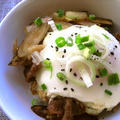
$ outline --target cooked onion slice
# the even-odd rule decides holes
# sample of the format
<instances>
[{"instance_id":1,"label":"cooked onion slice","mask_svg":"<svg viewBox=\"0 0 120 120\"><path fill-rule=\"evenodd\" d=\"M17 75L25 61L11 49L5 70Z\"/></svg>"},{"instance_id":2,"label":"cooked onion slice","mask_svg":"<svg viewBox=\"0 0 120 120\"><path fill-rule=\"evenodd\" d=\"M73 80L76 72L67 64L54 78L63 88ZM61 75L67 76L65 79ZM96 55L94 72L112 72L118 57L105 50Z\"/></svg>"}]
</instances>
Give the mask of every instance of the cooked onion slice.
<instances>
[{"instance_id":1,"label":"cooked onion slice","mask_svg":"<svg viewBox=\"0 0 120 120\"><path fill-rule=\"evenodd\" d=\"M92 83L95 79L95 74L96 74L94 65L93 64L93 63L88 60L87 60L80 56L75 56L73 57L67 62L66 67L66 75L68 78L70 80L74 83L80 86L85 86L89 87L93 85L93 83ZM74 69L77 71L78 75L76 76L75 77L73 72L75 71L71 72L70 71L71 67L74 71ZM78 79L81 78L83 79Z\"/></svg>"}]
</instances>

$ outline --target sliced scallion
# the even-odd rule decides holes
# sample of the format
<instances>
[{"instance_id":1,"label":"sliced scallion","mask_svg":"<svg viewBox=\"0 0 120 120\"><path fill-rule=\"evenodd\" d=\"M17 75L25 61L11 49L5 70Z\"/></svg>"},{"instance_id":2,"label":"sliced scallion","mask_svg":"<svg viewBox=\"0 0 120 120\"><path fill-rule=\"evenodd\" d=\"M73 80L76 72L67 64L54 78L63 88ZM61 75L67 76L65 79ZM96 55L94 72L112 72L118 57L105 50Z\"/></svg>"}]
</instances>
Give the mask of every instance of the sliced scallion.
<instances>
[{"instance_id":1,"label":"sliced scallion","mask_svg":"<svg viewBox=\"0 0 120 120\"><path fill-rule=\"evenodd\" d=\"M113 93L109 90L107 89L106 88L104 92L108 95L111 96L112 94Z\"/></svg>"},{"instance_id":2,"label":"sliced scallion","mask_svg":"<svg viewBox=\"0 0 120 120\"><path fill-rule=\"evenodd\" d=\"M58 9L57 12L59 17L63 17L65 13L64 10L60 9Z\"/></svg>"},{"instance_id":3,"label":"sliced scallion","mask_svg":"<svg viewBox=\"0 0 120 120\"><path fill-rule=\"evenodd\" d=\"M67 46L73 46L73 39L70 37L68 37L67 40Z\"/></svg>"},{"instance_id":4,"label":"sliced scallion","mask_svg":"<svg viewBox=\"0 0 120 120\"><path fill-rule=\"evenodd\" d=\"M58 72L57 75L56 75L59 80L64 81L66 80L66 76L61 72Z\"/></svg>"},{"instance_id":5,"label":"sliced scallion","mask_svg":"<svg viewBox=\"0 0 120 120\"><path fill-rule=\"evenodd\" d=\"M44 84L41 84L41 88L43 91L47 90L47 88L46 84L42 83Z\"/></svg>"},{"instance_id":6,"label":"sliced scallion","mask_svg":"<svg viewBox=\"0 0 120 120\"><path fill-rule=\"evenodd\" d=\"M34 22L37 26L40 26L42 23L42 19L39 17L35 19Z\"/></svg>"},{"instance_id":7,"label":"sliced scallion","mask_svg":"<svg viewBox=\"0 0 120 120\"><path fill-rule=\"evenodd\" d=\"M120 83L119 77L117 73L113 73L109 75L108 78L108 85L116 85Z\"/></svg>"},{"instance_id":8,"label":"sliced scallion","mask_svg":"<svg viewBox=\"0 0 120 120\"><path fill-rule=\"evenodd\" d=\"M57 47L61 48L61 47L65 46L66 42L64 37L58 37L55 42L56 42Z\"/></svg>"},{"instance_id":9,"label":"sliced scallion","mask_svg":"<svg viewBox=\"0 0 120 120\"><path fill-rule=\"evenodd\" d=\"M56 24L56 26L58 30L62 30L62 25L60 24Z\"/></svg>"},{"instance_id":10,"label":"sliced scallion","mask_svg":"<svg viewBox=\"0 0 120 120\"><path fill-rule=\"evenodd\" d=\"M90 20L95 20L96 18L97 17L93 14L90 14L89 17Z\"/></svg>"},{"instance_id":11,"label":"sliced scallion","mask_svg":"<svg viewBox=\"0 0 120 120\"><path fill-rule=\"evenodd\" d=\"M102 68L104 69L100 69L99 72L100 76L103 77L108 75L108 72L106 68Z\"/></svg>"},{"instance_id":12,"label":"sliced scallion","mask_svg":"<svg viewBox=\"0 0 120 120\"><path fill-rule=\"evenodd\" d=\"M82 50L86 48L85 45L81 44L79 44L76 46L80 49L78 50Z\"/></svg>"},{"instance_id":13,"label":"sliced scallion","mask_svg":"<svg viewBox=\"0 0 120 120\"><path fill-rule=\"evenodd\" d=\"M109 38L107 35L103 34L103 35L106 39L110 39Z\"/></svg>"}]
</instances>

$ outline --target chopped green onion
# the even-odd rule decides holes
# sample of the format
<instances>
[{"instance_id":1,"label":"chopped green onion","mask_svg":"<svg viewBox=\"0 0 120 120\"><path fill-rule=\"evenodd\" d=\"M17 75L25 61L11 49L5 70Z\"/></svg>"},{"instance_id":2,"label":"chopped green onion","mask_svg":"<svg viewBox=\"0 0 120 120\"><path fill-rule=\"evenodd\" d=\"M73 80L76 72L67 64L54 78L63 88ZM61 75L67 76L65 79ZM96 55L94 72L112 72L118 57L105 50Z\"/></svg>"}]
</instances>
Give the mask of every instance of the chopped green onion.
<instances>
[{"instance_id":1,"label":"chopped green onion","mask_svg":"<svg viewBox=\"0 0 120 120\"><path fill-rule=\"evenodd\" d=\"M43 63L44 67L50 70L51 72L51 76L49 77L52 77L52 70L53 72L52 64L50 60L44 60Z\"/></svg>"},{"instance_id":2,"label":"chopped green onion","mask_svg":"<svg viewBox=\"0 0 120 120\"><path fill-rule=\"evenodd\" d=\"M88 42L84 44L86 47L90 47L95 45L95 41L91 41L89 42Z\"/></svg>"},{"instance_id":3,"label":"chopped green onion","mask_svg":"<svg viewBox=\"0 0 120 120\"><path fill-rule=\"evenodd\" d=\"M58 30L62 30L62 25L60 24L56 24L56 26Z\"/></svg>"},{"instance_id":4,"label":"chopped green onion","mask_svg":"<svg viewBox=\"0 0 120 120\"><path fill-rule=\"evenodd\" d=\"M106 88L104 92L108 95L111 96L112 94L113 93L109 90L107 89Z\"/></svg>"},{"instance_id":5,"label":"chopped green onion","mask_svg":"<svg viewBox=\"0 0 120 120\"><path fill-rule=\"evenodd\" d=\"M90 47L89 47L91 54L95 53L96 51L96 47L94 46Z\"/></svg>"},{"instance_id":6,"label":"chopped green onion","mask_svg":"<svg viewBox=\"0 0 120 120\"><path fill-rule=\"evenodd\" d=\"M47 90L47 86L45 84L41 84L41 87L43 91Z\"/></svg>"},{"instance_id":7,"label":"chopped green onion","mask_svg":"<svg viewBox=\"0 0 120 120\"><path fill-rule=\"evenodd\" d=\"M70 37L68 37L67 40L67 46L73 46L73 39Z\"/></svg>"},{"instance_id":8,"label":"chopped green onion","mask_svg":"<svg viewBox=\"0 0 120 120\"><path fill-rule=\"evenodd\" d=\"M66 76L61 72L58 72L57 74L57 78L62 81L65 81L66 80Z\"/></svg>"},{"instance_id":9,"label":"chopped green onion","mask_svg":"<svg viewBox=\"0 0 120 120\"><path fill-rule=\"evenodd\" d=\"M97 17L93 14L90 14L89 17L90 20L95 20L96 18Z\"/></svg>"},{"instance_id":10,"label":"chopped green onion","mask_svg":"<svg viewBox=\"0 0 120 120\"><path fill-rule=\"evenodd\" d=\"M78 46L79 50L82 50L86 48L85 45L81 44L76 45Z\"/></svg>"},{"instance_id":11,"label":"chopped green onion","mask_svg":"<svg viewBox=\"0 0 120 120\"><path fill-rule=\"evenodd\" d=\"M110 39L109 38L107 35L103 34L103 35L106 39Z\"/></svg>"},{"instance_id":12,"label":"chopped green onion","mask_svg":"<svg viewBox=\"0 0 120 120\"><path fill-rule=\"evenodd\" d=\"M38 100L37 99L33 99L31 103L32 105L33 106L37 104L38 102Z\"/></svg>"},{"instance_id":13,"label":"chopped green onion","mask_svg":"<svg viewBox=\"0 0 120 120\"><path fill-rule=\"evenodd\" d=\"M45 60L44 59L43 64L46 68L50 68L52 65L50 60Z\"/></svg>"},{"instance_id":14,"label":"chopped green onion","mask_svg":"<svg viewBox=\"0 0 120 120\"><path fill-rule=\"evenodd\" d=\"M100 69L99 72L100 76L102 77L107 76L108 72L106 68L102 68L104 69Z\"/></svg>"},{"instance_id":15,"label":"chopped green onion","mask_svg":"<svg viewBox=\"0 0 120 120\"><path fill-rule=\"evenodd\" d=\"M81 39L80 34L78 34L75 39L75 43L78 44L82 43L81 42Z\"/></svg>"},{"instance_id":16,"label":"chopped green onion","mask_svg":"<svg viewBox=\"0 0 120 120\"><path fill-rule=\"evenodd\" d=\"M35 19L34 22L37 26L40 26L42 23L42 19L39 17Z\"/></svg>"},{"instance_id":17,"label":"chopped green onion","mask_svg":"<svg viewBox=\"0 0 120 120\"><path fill-rule=\"evenodd\" d=\"M113 73L109 75L108 78L108 85L116 85L120 83L119 77L117 73Z\"/></svg>"},{"instance_id":18,"label":"chopped green onion","mask_svg":"<svg viewBox=\"0 0 120 120\"><path fill-rule=\"evenodd\" d=\"M108 31L110 30L110 28L106 27L103 28Z\"/></svg>"},{"instance_id":19,"label":"chopped green onion","mask_svg":"<svg viewBox=\"0 0 120 120\"><path fill-rule=\"evenodd\" d=\"M102 53L98 51L94 52L93 54L99 57L103 56L102 55Z\"/></svg>"},{"instance_id":20,"label":"chopped green onion","mask_svg":"<svg viewBox=\"0 0 120 120\"><path fill-rule=\"evenodd\" d=\"M87 36L81 37L81 42L85 42L89 40L89 35Z\"/></svg>"},{"instance_id":21,"label":"chopped green onion","mask_svg":"<svg viewBox=\"0 0 120 120\"><path fill-rule=\"evenodd\" d=\"M76 37L75 42L77 44L81 44L79 43L85 42L89 40L89 36L90 35L81 37L79 33Z\"/></svg>"},{"instance_id":22,"label":"chopped green onion","mask_svg":"<svg viewBox=\"0 0 120 120\"><path fill-rule=\"evenodd\" d=\"M65 37L58 37L55 42L56 42L57 47L61 47L65 46L66 42L64 38Z\"/></svg>"},{"instance_id":23,"label":"chopped green onion","mask_svg":"<svg viewBox=\"0 0 120 120\"><path fill-rule=\"evenodd\" d=\"M59 17L63 17L65 13L64 10L61 9L57 10L57 12Z\"/></svg>"}]
</instances>

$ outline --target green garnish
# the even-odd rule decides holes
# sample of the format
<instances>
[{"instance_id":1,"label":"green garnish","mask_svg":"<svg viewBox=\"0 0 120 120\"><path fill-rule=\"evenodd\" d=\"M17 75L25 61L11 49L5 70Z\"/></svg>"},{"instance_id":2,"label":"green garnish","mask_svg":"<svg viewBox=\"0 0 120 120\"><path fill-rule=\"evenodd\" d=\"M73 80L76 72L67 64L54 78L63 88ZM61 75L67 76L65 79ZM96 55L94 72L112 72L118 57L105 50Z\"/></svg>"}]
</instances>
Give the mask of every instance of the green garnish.
<instances>
[{"instance_id":1,"label":"green garnish","mask_svg":"<svg viewBox=\"0 0 120 120\"><path fill-rule=\"evenodd\" d=\"M65 37L58 37L55 42L56 42L57 47L60 47L58 48L65 46L66 42L64 38Z\"/></svg>"},{"instance_id":2,"label":"green garnish","mask_svg":"<svg viewBox=\"0 0 120 120\"><path fill-rule=\"evenodd\" d=\"M52 70L53 72L52 64L50 60L44 60L43 63L44 67L50 70L51 72L51 76L49 77L52 77Z\"/></svg>"},{"instance_id":3,"label":"green garnish","mask_svg":"<svg viewBox=\"0 0 120 120\"><path fill-rule=\"evenodd\" d=\"M91 54L95 53L97 51L95 46L91 46L93 47L89 47L90 51Z\"/></svg>"},{"instance_id":4,"label":"green garnish","mask_svg":"<svg viewBox=\"0 0 120 120\"><path fill-rule=\"evenodd\" d=\"M86 47L90 47L95 45L95 41L91 41L89 42L88 42L84 44Z\"/></svg>"},{"instance_id":5,"label":"green garnish","mask_svg":"<svg viewBox=\"0 0 120 120\"><path fill-rule=\"evenodd\" d=\"M60 24L56 24L56 26L58 30L62 30L62 25Z\"/></svg>"},{"instance_id":6,"label":"green garnish","mask_svg":"<svg viewBox=\"0 0 120 120\"><path fill-rule=\"evenodd\" d=\"M63 17L65 13L64 10L61 9L57 10L57 12L59 17Z\"/></svg>"},{"instance_id":7,"label":"green garnish","mask_svg":"<svg viewBox=\"0 0 120 120\"><path fill-rule=\"evenodd\" d=\"M70 37L68 37L67 40L67 46L73 46L73 39Z\"/></svg>"},{"instance_id":8,"label":"green garnish","mask_svg":"<svg viewBox=\"0 0 120 120\"><path fill-rule=\"evenodd\" d=\"M75 43L78 44L82 43L81 42L81 39L80 34L78 34L75 39Z\"/></svg>"},{"instance_id":9,"label":"green garnish","mask_svg":"<svg viewBox=\"0 0 120 120\"><path fill-rule=\"evenodd\" d=\"M117 73L113 73L109 75L108 78L108 85L116 85L120 83L119 77Z\"/></svg>"},{"instance_id":10,"label":"green garnish","mask_svg":"<svg viewBox=\"0 0 120 120\"><path fill-rule=\"evenodd\" d=\"M86 48L85 45L81 44L76 45L78 46L79 50L82 50Z\"/></svg>"},{"instance_id":11,"label":"green garnish","mask_svg":"<svg viewBox=\"0 0 120 120\"><path fill-rule=\"evenodd\" d=\"M94 53L93 54L99 57L103 56L102 55L102 53L98 51L97 51Z\"/></svg>"},{"instance_id":12,"label":"green garnish","mask_svg":"<svg viewBox=\"0 0 120 120\"><path fill-rule=\"evenodd\" d=\"M57 78L62 81L65 81L66 80L66 76L61 72L58 72L57 74Z\"/></svg>"},{"instance_id":13,"label":"green garnish","mask_svg":"<svg viewBox=\"0 0 120 120\"><path fill-rule=\"evenodd\" d=\"M106 88L104 92L108 95L111 96L112 94L113 93L109 90L107 89Z\"/></svg>"},{"instance_id":14,"label":"green garnish","mask_svg":"<svg viewBox=\"0 0 120 120\"><path fill-rule=\"evenodd\" d=\"M43 64L45 67L46 68L48 68L49 69L52 65L50 60L45 60L44 59Z\"/></svg>"},{"instance_id":15,"label":"green garnish","mask_svg":"<svg viewBox=\"0 0 120 120\"><path fill-rule=\"evenodd\" d=\"M103 34L103 35L106 39L110 39L109 38L107 35Z\"/></svg>"},{"instance_id":16,"label":"green garnish","mask_svg":"<svg viewBox=\"0 0 120 120\"><path fill-rule=\"evenodd\" d=\"M110 30L110 28L106 27L103 28L108 31Z\"/></svg>"},{"instance_id":17,"label":"green garnish","mask_svg":"<svg viewBox=\"0 0 120 120\"><path fill-rule=\"evenodd\" d=\"M87 36L81 37L81 42L85 42L89 40L89 35Z\"/></svg>"},{"instance_id":18,"label":"green garnish","mask_svg":"<svg viewBox=\"0 0 120 120\"><path fill-rule=\"evenodd\" d=\"M89 17L90 20L95 20L96 18L97 17L93 14L89 15Z\"/></svg>"},{"instance_id":19,"label":"green garnish","mask_svg":"<svg viewBox=\"0 0 120 120\"><path fill-rule=\"evenodd\" d=\"M45 84L41 84L41 87L43 91L47 90L47 86Z\"/></svg>"},{"instance_id":20,"label":"green garnish","mask_svg":"<svg viewBox=\"0 0 120 120\"><path fill-rule=\"evenodd\" d=\"M33 99L31 103L32 105L33 106L37 104L38 102L38 100L37 99Z\"/></svg>"},{"instance_id":21,"label":"green garnish","mask_svg":"<svg viewBox=\"0 0 120 120\"><path fill-rule=\"evenodd\" d=\"M34 22L37 26L40 26L42 23L42 19L39 17L35 19Z\"/></svg>"},{"instance_id":22,"label":"green garnish","mask_svg":"<svg viewBox=\"0 0 120 120\"><path fill-rule=\"evenodd\" d=\"M103 77L108 75L108 72L106 68L102 68L104 69L100 69L99 72L100 76Z\"/></svg>"},{"instance_id":23,"label":"green garnish","mask_svg":"<svg viewBox=\"0 0 120 120\"><path fill-rule=\"evenodd\" d=\"M89 40L89 36L90 35L81 37L80 34L78 34L75 39L75 43L78 44L83 43L81 42L85 42Z\"/></svg>"}]
</instances>

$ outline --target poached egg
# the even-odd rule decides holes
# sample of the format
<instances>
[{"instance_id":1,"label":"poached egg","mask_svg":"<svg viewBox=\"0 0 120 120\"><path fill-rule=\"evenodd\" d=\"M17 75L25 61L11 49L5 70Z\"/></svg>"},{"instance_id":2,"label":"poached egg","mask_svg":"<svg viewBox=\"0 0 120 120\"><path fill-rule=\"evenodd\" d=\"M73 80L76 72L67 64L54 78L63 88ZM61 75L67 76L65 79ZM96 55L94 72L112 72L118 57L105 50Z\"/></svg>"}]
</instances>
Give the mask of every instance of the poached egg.
<instances>
[{"instance_id":1,"label":"poached egg","mask_svg":"<svg viewBox=\"0 0 120 120\"><path fill-rule=\"evenodd\" d=\"M83 103L86 107L86 112L90 114L94 114L96 115L100 113L105 109L109 111L114 107L120 102L120 93L119 95L120 88L120 84L114 85L108 85L108 78L107 76L103 77L100 77L98 71L99 65L102 64L107 69L109 74L112 73L116 73L120 76L120 47L119 43L113 35L107 31L100 27L96 25L94 25L90 27L77 25L74 25L66 29L59 31L49 32L45 38L42 44L46 46L45 47L37 56L39 59L39 61L32 60L36 64L38 64L47 59L51 61L52 67L52 77L50 70L43 67L37 72L36 79L39 86L41 88L41 84L45 84L47 88L46 93L47 91L47 96L51 97L59 95L65 97L69 97L74 98L78 100ZM75 42L76 36L79 35L79 33L81 37L85 36L89 36L89 39L94 41L98 43L98 45L96 45L97 49L101 50L103 53L100 60L96 57L95 60L93 55L88 61L90 63L86 62L87 60L84 55L85 51L83 50L79 50ZM72 38L73 42L73 46L64 46L59 48L56 44L56 39L61 36L65 38L65 39ZM79 69L83 64L86 69L87 72L83 73L88 73L82 76L83 78L81 78ZM60 79L56 76L58 72L62 72L66 77L67 78L63 81L59 80ZM82 81L82 84L86 82L87 82L82 80L86 77L84 76L87 76L87 80L90 85L90 86L87 87L87 83L85 85L81 85L81 83L74 82L70 79L72 79L75 81ZM108 90L112 91L112 95L110 96L104 93L105 89L110 89ZM92 81L92 74L93 74L94 74L94 81ZM83 58L83 60L79 62L79 58ZM106 48L107 49L103 49L105 44ZM99 46L99 42L98 41L100 41L101 46ZM91 70L91 65L93 66L93 69ZM91 71L95 71L93 73L91 72ZM85 64L88 63L88 66Z\"/></svg>"}]
</instances>

